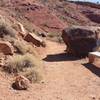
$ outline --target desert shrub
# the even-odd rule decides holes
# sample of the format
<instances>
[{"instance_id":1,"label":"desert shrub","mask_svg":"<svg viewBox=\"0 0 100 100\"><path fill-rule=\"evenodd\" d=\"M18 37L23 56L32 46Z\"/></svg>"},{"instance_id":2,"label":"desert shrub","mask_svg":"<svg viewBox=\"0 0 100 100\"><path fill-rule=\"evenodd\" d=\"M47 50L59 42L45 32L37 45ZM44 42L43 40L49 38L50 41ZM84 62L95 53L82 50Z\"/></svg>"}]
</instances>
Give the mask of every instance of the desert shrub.
<instances>
[{"instance_id":1,"label":"desert shrub","mask_svg":"<svg viewBox=\"0 0 100 100\"><path fill-rule=\"evenodd\" d=\"M14 43L14 47L17 49L17 53L24 54L27 52L28 52L29 49L28 49L26 44L24 42L16 40Z\"/></svg>"},{"instance_id":2,"label":"desert shrub","mask_svg":"<svg viewBox=\"0 0 100 100\"><path fill-rule=\"evenodd\" d=\"M32 59L30 55L30 59L28 55L28 58L26 57L27 55L23 56L19 55L15 55L17 56L14 56L10 58L9 59L5 68L5 70L9 73L18 73L19 71L23 71L23 68L29 67L33 67L35 65L32 63Z\"/></svg>"},{"instance_id":3,"label":"desert shrub","mask_svg":"<svg viewBox=\"0 0 100 100\"><path fill-rule=\"evenodd\" d=\"M28 32L32 32L30 33L34 32L34 28L35 30L33 23L28 19L23 17L23 21L22 19L18 19L18 21L22 23L22 24Z\"/></svg>"},{"instance_id":4,"label":"desert shrub","mask_svg":"<svg viewBox=\"0 0 100 100\"><path fill-rule=\"evenodd\" d=\"M14 46L17 50L17 53L24 54L29 53L35 55L37 55L37 53L34 49L33 46L23 40L17 40L15 41L14 42Z\"/></svg>"},{"instance_id":5,"label":"desert shrub","mask_svg":"<svg viewBox=\"0 0 100 100\"><path fill-rule=\"evenodd\" d=\"M10 21L9 21L0 15L0 37L3 37L5 35L9 35L13 37L15 37L15 36L17 32L12 28Z\"/></svg>"},{"instance_id":6,"label":"desert shrub","mask_svg":"<svg viewBox=\"0 0 100 100\"><path fill-rule=\"evenodd\" d=\"M16 33L17 33L11 26L7 26L4 24L5 25L0 25L0 37L3 37L5 35L10 35L11 37L15 37Z\"/></svg>"},{"instance_id":7,"label":"desert shrub","mask_svg":"<svg viewBox=\"0 0 100 100\"><path fill-rule=\"evenodd\" d=\"M41 80L42 76L41 72L42 74L42 65L41 61L34 56L30 54L26 54L24 55L15 55L12 57L10 57L5 65L4 70L9 73L11 74L15 74L19 73L27 77L30 81L37 82Z\"/></svg>"},{"instance_id":8,"label":"desert shrub","mask_svg":"<svg viewBox=\"0 0 100 100\"><path fill-rule=\"evenodd\" d=\"M63 43L63 41L61 37L61 34L53 33L48 33L47 39L55 42L62 43Z\"/></svg>"},{"instance_id":9,"label":"desert shrub","mask_svg":"<svg viewBox=\"0 0 100 100\"><path fill-rule=\"evenodd\" d=\"M11 43L12 44L14 44L14 42L17 38L16 37L12 37L8 35L5 35L2 39L3 41L7 41Z\"/></svg>"},{"instance_id":10,"label":"desert shrub","mask_svg":"<svg viewBox=\"0 0 100 100\"><path fill-rule=\"evenodd\" d=\"M35 70L31 70L31 71L24 73L25 78L26 77L33 83L41 81L42 77L41 73L40 75L41 71L39 72Z\"/></svg>"}]
</instances>

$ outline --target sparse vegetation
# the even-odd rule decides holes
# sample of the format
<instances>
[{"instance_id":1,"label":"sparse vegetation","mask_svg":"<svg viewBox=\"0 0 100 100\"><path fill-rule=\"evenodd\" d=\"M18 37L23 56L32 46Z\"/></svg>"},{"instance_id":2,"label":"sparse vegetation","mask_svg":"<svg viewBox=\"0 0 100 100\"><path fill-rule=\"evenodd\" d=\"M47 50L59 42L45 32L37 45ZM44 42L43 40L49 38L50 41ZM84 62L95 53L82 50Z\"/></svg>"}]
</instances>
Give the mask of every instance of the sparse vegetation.
<instances>
[{"instance_id":1,"label":"sparse vegetation","mask_svg":"<svg viewBox=\"0 0 100 100\"><path fill-rule=\"evenodd\" d=\"M26 53L28 54L22 55L14 55L14 56L9 58L4 68L5 71L11 74L15 74L20 73L30 79L30 81L34 82L38 82L42 77L42 73L41 75L42 71L42 67L41 69L42 65L41 61L34 56L30 54Z\"/></svg>"},{"instance_id":2,"label":"sparse vegetation","mask_svg":"<svg viewBox=\"0 0 100 100\"><path fill-rule=\"evenodd\" d=\"M30 70L30 71L25 73L24 76L26 77L33 83L41 81L42 77L43 78L41 74L40 76L41 72L40 70L39 72L34 70Z\"/></svg>"},{"instance_id":3,"label":"sparse vegetation","mask_svg":"<svg viewBox=\"0 0 100 100\"><path fill-rule=\"evenodd\" d=\"M4 35L8 35L12 37L16 37L15 36L17 32L13 29L8 20L7 21L4 17L0 16L0 37L4 37Z\"/></svg>"},{"instance_id":4,"label":"sparse vegetation","mask_svg":"<svg viewBox=\"0 0 100 100\"><path fill-rule=\"evenodd\" d=\"M5 70L9 73L18 73L19 71L23 71L24 68L33 67L34 65L32 61L32 60L31 56L29 59L29 56L25 55L21 56L22 55L16 55L12 57L8 60L6 67L5 66ZM27 59L27 57L28 57L28 58Z\"/></svg>"},{"instance_id":5,"label":"sparse vegetation","mask_svg":"<svg viewBox=\"0 0 100 100\"><path fill-rule=\"evenodd\" d=\"M16 33L16 31L12 28L9 26L5 25L1 25L0 28L0 37L3 37L5 35L10 35L11 37L15 37Z\"/></svg>"},{"instance_id":6,"label":"sparse vegetation","mask_svg":"<svg viewBox=\"0 0 100 100\"><path fill-rule=\"evenodd\" d=\"M63 43L63 41L61 37L62 36L56 33L48 33L48 38L49 40L61 43Z\"/></svg>"},{"instance_id":7,"label":"sparse vegetation","mask_svg":"<svg viewBox=\"0 0 100 100\"><path fill-rule=\"evenodd\" d=\"M33 33L35 29L34 28L33 23L26 18L22 17L22 19L19 19L18 17L19 22L21 22L24 26L27 31L32 33L32 31Z\"/></svg>"},{"instance_id":8,"label":"sparse vegetation","mask_svg":"<svg viewBox=\"0 0 100 100\"><path fill-rule=\"evenodd\" d=\"M36 56L37 54L37 53L32 46L32 45L29 44L23 40L18 40L14 41L14 47L18 50L16 52L20 54L24 54L23 55L27 53L28 53L32 54Z\"/></svg>"}]
</instances>

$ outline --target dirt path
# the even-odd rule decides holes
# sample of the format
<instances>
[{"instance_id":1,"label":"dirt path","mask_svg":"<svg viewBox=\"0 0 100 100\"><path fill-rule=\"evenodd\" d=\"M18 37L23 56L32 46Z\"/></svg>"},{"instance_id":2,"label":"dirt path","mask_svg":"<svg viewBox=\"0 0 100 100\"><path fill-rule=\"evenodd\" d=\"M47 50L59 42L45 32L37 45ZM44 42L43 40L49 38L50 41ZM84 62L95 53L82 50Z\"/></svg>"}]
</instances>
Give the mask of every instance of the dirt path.
<instances>
[{"instance_id":1,"label":"dirt path","mask_svg":"<svg viewBox=\"0 0 100 100\"><path fill-rule=\"evenodd\" d=\"M65 54L64 53L65 45L58 44L54 42L47 41L47 46L45 50L41 50L41 53L44 53L40 56L44 59L45 75L45 78L44 83L38 84L33 84L30 89L31 90L25 91L18 91L14 90L10 87L10 83L8 80L7 84L4 84L6 80L6 78L5 81L2 81L3 77L1 80L0 85L0 100L100 100L100 69L97 68L93 66L90 67L88 64L83 65L81 64L86 63L86 60L79 60L75 58L69 57Z\"/></svg>"}]
</instances>

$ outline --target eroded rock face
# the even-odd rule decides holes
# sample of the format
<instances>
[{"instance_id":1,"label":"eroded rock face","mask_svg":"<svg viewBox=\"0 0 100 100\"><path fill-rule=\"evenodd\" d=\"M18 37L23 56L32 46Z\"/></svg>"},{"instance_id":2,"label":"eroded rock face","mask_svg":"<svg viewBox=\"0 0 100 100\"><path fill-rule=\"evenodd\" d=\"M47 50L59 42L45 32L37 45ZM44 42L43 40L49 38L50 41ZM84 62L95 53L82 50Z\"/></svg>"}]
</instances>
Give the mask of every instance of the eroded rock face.
<instances>
[{"instance_id":1,"label":"eroded rock face","mask_svg":"<svg viewBox=\"0 0 100 100\"><path fill-rule=\"evenodd\" d=\"M90 27L86 26L88 27L82 26L75 26L77 27L67 28L63 30L62 35L63 40L67 46L67 53L69 53L75 56L81 56L79 57L87 56L89 52L91 52L95 50L93 49L97 47L97 41L99 34L99 32L100 28L98 27Z\"/></svg>"},{"instance_id":2,"label":"eroded rock face","mask_svg":"<svg viewBox=\"0 0 100 100\"><path fill-rule=\"evenodd\" d=\"M17 76L14 83L13 84L13 88L19 90L27 90L29 88L30 82L27 78L21 75L20 75L18 76Z\"/></svg>"},{"instance_id":3,"label":"eroded rock face","mask_svg":"<svg viewBox=\"0 0 100 100\"><path fill-rule=\"evenodd\" d=\"M41 46L45 47L45 42L37 36L35 34L29 33L24 37L24 41L25 40L28 42L30 42L39 47Z\"/></svg>"},{"instance_id":4,"label":"eroded rock face","mask_svg":"<svg viewBox=\"0 0 100 100\"><path fill-rule=\"evenodd\" d=\"M6 42L0 41L0 52L6 55L13 55L14 50L13 49L13 48L9 42Z\"/></svg>"}]
</instances>

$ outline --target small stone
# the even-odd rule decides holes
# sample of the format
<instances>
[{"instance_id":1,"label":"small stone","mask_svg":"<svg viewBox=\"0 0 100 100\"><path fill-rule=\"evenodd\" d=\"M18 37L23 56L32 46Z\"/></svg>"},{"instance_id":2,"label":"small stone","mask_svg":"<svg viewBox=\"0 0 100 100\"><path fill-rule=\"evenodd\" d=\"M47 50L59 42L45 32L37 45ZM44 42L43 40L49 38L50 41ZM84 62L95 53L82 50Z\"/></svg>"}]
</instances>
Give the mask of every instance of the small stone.
<instances>
[{"instance_id":1,"label":"small stone","mask_svg":"<svg viewBox=\"0 0 100 100\"><path fill-rule=\"evenodd\" d=\"M31 33L28 33L24 38L24 40L28 41L26 42L31 42L32 43L36 46L38 47L42 46L45 47L46 45L44 41L36 35Z\"/></svg>"},{"instance_id":2,"label":"small stone","mask_svg":"<svg viewBox=\"0 0 100 100\"><path fill-rule=\"evenodd\" d=\"M13 88L19 90L27 90L29 88L30 82L27 78L21 75L20 75L16 77L15 81L12 85Z\"/></svg>"}]
</instances>

